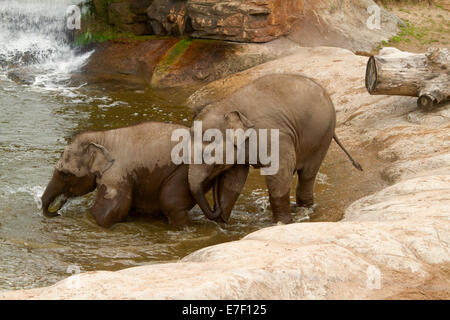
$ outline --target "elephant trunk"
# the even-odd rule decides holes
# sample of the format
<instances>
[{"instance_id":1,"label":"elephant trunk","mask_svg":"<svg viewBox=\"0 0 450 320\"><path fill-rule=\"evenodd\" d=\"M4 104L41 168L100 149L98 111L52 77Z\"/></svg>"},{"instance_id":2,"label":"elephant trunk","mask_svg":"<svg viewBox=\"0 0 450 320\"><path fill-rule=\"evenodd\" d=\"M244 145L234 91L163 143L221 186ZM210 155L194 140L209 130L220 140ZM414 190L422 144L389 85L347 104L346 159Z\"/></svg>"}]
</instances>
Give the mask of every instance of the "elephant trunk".
<instances>
[{"instance_id":1,"label":"elephant trunk","mask_svg":"<svg viewBox=\"0 0 450 320\"><path fill-rule=\"evenodd\" d=\"M65 185L61 175L56 169L53 174L52 178L43 194L41 198L42 204L42 208L44 216L49 217L54 217L60 215L56 212L50 212L49 209L50 205L54 202L56 198L64 193Z\"/></svg>"},{"instance_id":2,"label":"elephant trunk","mask_svg":"<svg viewBox=\"0 0 450 320\"><path fill-rule=\"evenodd\" d=\"M213 211L210 206L206 198L203 185L207 179L207 172L198 170L198 165L191 165L189 169L189 184L192 195L203 212L208 219L215 220L221 216L222 212L220 205L217 203L218 199L216 194L214 194L215 210ZM216 189L216 183L212 189ZM213 190L213 192L217 192L217 190Z\"/></svg>"}]
</instances>

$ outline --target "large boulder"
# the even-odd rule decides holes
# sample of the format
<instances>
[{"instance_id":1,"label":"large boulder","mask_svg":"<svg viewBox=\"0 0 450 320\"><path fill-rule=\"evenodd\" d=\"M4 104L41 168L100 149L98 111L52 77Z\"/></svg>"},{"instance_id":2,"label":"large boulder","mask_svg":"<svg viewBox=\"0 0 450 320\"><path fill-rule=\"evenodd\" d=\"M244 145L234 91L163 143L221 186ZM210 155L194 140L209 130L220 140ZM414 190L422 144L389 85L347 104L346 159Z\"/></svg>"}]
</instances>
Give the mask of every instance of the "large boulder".
<instances>
[{"instance_id":1,"label":"large boulder","mask_svg":"<svg viewBox=\"0 0 450 320\"><path fill-rule=\"evenodd\" d=\"M23 84L30 85L34 83L36 78L36 74L30 69L25 67L26 68L18 68L10 70L7 74L7 77L11 80L19 84Z\"/></svg>"}]
</instances>

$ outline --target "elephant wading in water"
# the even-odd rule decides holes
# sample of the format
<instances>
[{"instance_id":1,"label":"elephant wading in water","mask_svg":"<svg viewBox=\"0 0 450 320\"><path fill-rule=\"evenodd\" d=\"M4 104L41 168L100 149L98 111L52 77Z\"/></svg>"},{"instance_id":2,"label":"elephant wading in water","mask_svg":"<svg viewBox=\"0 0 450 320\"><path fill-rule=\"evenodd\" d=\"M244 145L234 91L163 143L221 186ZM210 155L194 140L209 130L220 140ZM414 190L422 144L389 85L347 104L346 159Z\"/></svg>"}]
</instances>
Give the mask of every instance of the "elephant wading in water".
<instances>
[{"instance_id":1,"label":"elephant wading in water","mask_svg":"<svg viewBox=\"0 0 450 320\"><path fill-rule=\"evenodd\" d=\"M274 222L291 223L292 219L290 209L290 188L293 175L297 172L296 202L298 206L310 206L314 204L313 192L315 179L333 137L348 156L356 168L362 170L361 166L354 161L339 141L334 133L336 120L334 105L325 90L311 79L297 75L283 74L273 74L262 77L239 89L223 100L207 105L197 112L191 131L195 131L195 121L201 121L203 133L210 129L219 130L224 138L229 129L246 131L253 128L257 133L261 129L266 129L272 133L274 128L279 130L279 167L277 173L266 175L266 180ZM227 221L231 210L221 202L221 196L215 197L213 211L204 195L204 188L214 180L218 181L218 190L214 192L219 195L233 187L227 178L231 170L235 170L237 149L244 144L245 152L244 164L249 165L249 137L245 135L245 139L232 139L231 145L234 150L234 165L225 161L199 164L189 164L189 183L192 194L207 217L220 218ZM262 163L259 155L256 163L250 163L257 168L266 168L270 166ZM238 179L239 184L233 186L236 190L241 188L242 179ZM240 161L242 174L246 176L245 166ZM267 149L273 151L275 146L269 141ZM208 146L203 142L203 154ZM258 146L262 136L257 134Z\"/></svg>"},{"instance_id":2,"label":"elephant wading in water","mask_svg":"<svg viewBox=\"0 0 450 320\"><path fill-rule=\"evenodd\" d=\"M173 130L182 128L189 129L185 126L153 122L147 122L138 125L106 131L85 132L75 135L66 147L60 159L57 164L52 177L42 197L43 214L48 217L57 216L59 210L69 198L81 196L98 189L97 197L94 206L91 211L98 225L108 227L123 220L131 210L152 214L163 213L173 225L182 227L190 223L188 212L196 203L191 194L188 184L188 165L175 165L171 159L171 152L175 142L170 141ZM225 207L232 208L241 191L220 195L225 201ZM58 198L63 198L55 206L50 212L49 207ZM212 183L205 185L205 191L210 190Z\"/></svg>"}]
</instances>

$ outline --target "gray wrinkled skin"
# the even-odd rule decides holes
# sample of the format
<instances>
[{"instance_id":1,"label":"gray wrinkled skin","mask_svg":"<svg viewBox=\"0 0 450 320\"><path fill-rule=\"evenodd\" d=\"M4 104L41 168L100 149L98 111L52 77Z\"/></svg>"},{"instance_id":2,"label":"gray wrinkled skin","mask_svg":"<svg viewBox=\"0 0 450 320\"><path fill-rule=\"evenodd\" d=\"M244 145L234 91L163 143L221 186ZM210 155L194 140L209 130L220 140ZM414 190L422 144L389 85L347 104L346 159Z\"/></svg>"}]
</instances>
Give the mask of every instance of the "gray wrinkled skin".
<instances>
[{"instance_id":1,"label":"gray wrinkled skin","mask_svg":"<svg viewBox=\"0 0 450 320\"><path fill-rule=\"evenodd\" d=\"M236 91L228 97L220 101L206 106L196 115L194 120L203 122L203 132L210 128L218 128L225 137L225 129L279 129L280 135L279 147L280 159L278 174L266 176L266 182L269 192L274 222L288 223L292 221L289 202L290 187L293 175L298 172L298 181L296 191L297 206L310 206L314 203L313 192L315 179L321 164L327 152L334 134L336 119L334 106L325 89L311 79L297 75L281 74L275 74L262 77ZM236 166L213 164L211 165L190 165L189 172L189 183L193 195L207 216L222 213L212 211L204 200L203 191L199 186L210 178L225 173ZM237 191L243 182L237 179ZM260 162L254 167L263 167Z\"/></svg>"}]
</instances>

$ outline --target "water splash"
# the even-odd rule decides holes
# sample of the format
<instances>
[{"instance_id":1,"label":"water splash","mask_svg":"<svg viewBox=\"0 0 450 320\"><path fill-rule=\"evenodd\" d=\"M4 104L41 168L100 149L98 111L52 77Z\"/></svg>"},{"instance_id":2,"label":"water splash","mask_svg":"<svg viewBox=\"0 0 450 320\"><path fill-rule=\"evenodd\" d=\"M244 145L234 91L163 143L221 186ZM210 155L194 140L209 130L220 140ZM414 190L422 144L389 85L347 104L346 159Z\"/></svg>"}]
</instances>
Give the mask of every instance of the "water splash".
<instances>
[{"instance_id":1,"label":"water splash","mask_svg":"<svg viewBox=\"0 0 450 320\"><path fill-rule=\"evenodd\" d=\"M330 185L330 183L328 181L328 176L326 174L318 172L320 173L317 174L316 181L319 184L326 185Z\"/></svg>"},{"instance_id":2,"label":"water splash","mask_svg":"<svg viewBox=\"0 0 450 320\"><path fill-rule=\"evenodd\" d=\"M22 186L17 188L9 187L11 186L7 186L0 190L0 196L7 198L19 193L25 194L31 196L36 206L37 210L41 210L42 208L42 204L41 199L43 192L44 194L45 187L41 186Z\"/></svg>"},{"instance_id":3,"label":"water splash","mask_svg":"<svg viewBox=\"0 0 450 320\"><path fill-rule=\"evenodd\" d=\"M266 212L270 205L269 200L268 194L265 190L261 189L254 189L251 194L251 198L255 199L254 202L260 212Z\"/></svg>"}]
</instances>

